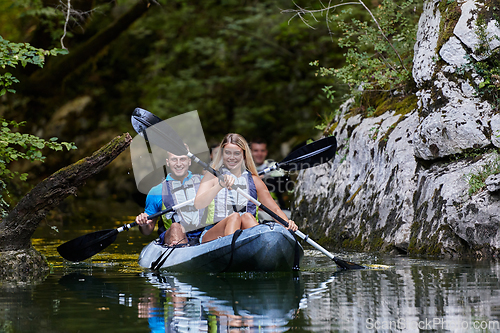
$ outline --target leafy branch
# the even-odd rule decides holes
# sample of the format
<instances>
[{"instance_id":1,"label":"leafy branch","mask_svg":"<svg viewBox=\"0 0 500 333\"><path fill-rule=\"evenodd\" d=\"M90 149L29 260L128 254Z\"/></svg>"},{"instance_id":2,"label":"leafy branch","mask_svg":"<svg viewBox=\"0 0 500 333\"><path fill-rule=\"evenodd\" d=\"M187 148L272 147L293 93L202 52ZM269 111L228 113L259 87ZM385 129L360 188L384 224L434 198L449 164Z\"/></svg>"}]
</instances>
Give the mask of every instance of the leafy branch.
<instances>
[{"instance_id":1,"label":"leafy branch","mask_svg":"<svg viewBox=\"0 0 500 333\"><path fill-rule=\"evenodd\" d=\"M412 82L411 69L413 58L413 47L415 42L419 16L415 14L422 9L422 4L417 0L381 0L375 9L370 9L362 0L332 4L332 0L326 5L320 2L321 9L306 9L295 4L296 9L283 10L284 13L293 13L292 19L297 16L307 25L311 27L306 18L310 15L317 22L316 15L326 15L326 23L333 41L333 33L329 26L334 21L340 29L341 35L337 37L336 41L340 47L346 49L345 55L345 63L337 68L328 68L320 65L318 59L309 64L317 67L316 75L324 77L331 76L338 79L349 86L351 96L360 97L365 94L374 93L364 100L369 103L369 98L382 94L389 93L393 96L397 94L404 96L413 88ZM331 102L336 86L331 84L323 89ZM372 105L361 105L360 110L365 110ZM363 104L363 98L358 98L356 102ZM361 6L361 10L353 11ZM344 8L340 11L336 11L340 7Z\"/></svg>"},{"instance_id":2,"label":"leafy branch","mask_svg":"<svg viewBox=\"0 0 500 333\"><path fill-rule=\"evenodd\" d=\"M40 67L43 67L45 61L45 57L50 55L55 56L59 54L68 54L67 50L57 49L45 50L40 48L36 48L27 43L13 43L0 37L0 66L3 70L7 67L16 68L19 64L23 67L30 63ZM7 73L0 75L0 96L1 96L7 93L15 93L16 91L10 87L15 83L19 83L19 80L9 72L5 72Z\"/></svg>"},{"instance_id":3,"label":"leafy branch","mask_svg":"<svg viewBox=\"0 0 500 333\"><path fill-rule=\"evenodd\" d=\"M10 194L7 188L7 181L17 178L24 182L27 178L27 173L20 173L9 169L9 164L18 160L27 160L31 162L39 161L43 162L45 158L42 153L42 149L48 148L56 151L76 149L75 143L57 142L58 138L52 138L47 141L34 135L21 133L11 129L16 129L25 124L25 122L21 122L9 121L0 117L0 216L4 216L7 211L8 205L4 198ZM29 63L43 67L46 55L68 54L67 50L54 49L50 50L46 50L34 47L27 43L13 43L0 37L0 66L4 70L7 66L15 68L19 65L24 67ZM20 81L9 72L4 74L0 75L0 96L8 93L15 93L15 90L9 86Z\"/></svg>"},{"instance_id":4,"label":"leafy branch","mask_svg":"<svg viewBox=\"0 0 500 333\"><path fill-rule=\"evenodd\" d=\"M379 31L389 45L397 56L402 67L407 71L407 69L401 57L396 49L384 32L377 19L374 15L372 11L366 6L362 0L358 0L357 2L350 2L342 3L334 5L330 5L326 6L322 4L323 8L316 10L307 10L294 3L298 9L294 9L282 10L283 13L295 13L290 20L297 16L307 25L312 28L307 22L302 15L311 14L315 20L318 21L314 15L316 13L322 14L326 12L326 22L329 29L329 20L328 18L330 10L334 9L341 6L352 5L362 5L369 14L377 26ZM330 28L329 30L330 34L331 32Z\"/></svg>"},{"instance_id":5,"label":"leafy branch","mask_svg":"<svg viewBox=\"0 0 500 333\"><path fill-rule=\"evenodd\" d=\"M78 149L74 143L64 142L57 142L58 139L54 137L48 140L48 141L31 134L22 134L11 129L16 129L25 124L25 122L8 121L0 117L0 215L5 215L8 206L4 199L3 191L8 196L7 184L6 181L17 178L22 181L26 181L28 174L10 170L8 167L10 163L20 160L26 160L30 162L40 161L43 162L45 158L42 153L42 149L47 148L57 151L62 151L65 147L67 150Z\"/></svg>"}]
</instances>

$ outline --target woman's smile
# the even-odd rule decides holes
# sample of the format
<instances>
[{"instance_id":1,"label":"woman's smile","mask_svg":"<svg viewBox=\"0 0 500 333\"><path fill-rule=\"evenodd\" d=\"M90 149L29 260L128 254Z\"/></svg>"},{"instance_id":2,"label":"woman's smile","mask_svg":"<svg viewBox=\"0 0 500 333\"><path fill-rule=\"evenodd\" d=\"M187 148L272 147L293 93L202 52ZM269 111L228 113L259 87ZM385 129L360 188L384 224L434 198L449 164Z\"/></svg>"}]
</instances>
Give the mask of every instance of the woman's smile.
<instances>
[{"instance_id":1,"label":"woman's smile","mask_svg":"<svg viewBox=\"0 0 500 333\"><path fill-rule=\"evenodd\" d=\"M234 144L228 143L223 149L223 158L225 166L230 170L236 169L237 167L241 166L241 165L243 161L243 152L241 148Z\"/></svg>"}]
</instances>

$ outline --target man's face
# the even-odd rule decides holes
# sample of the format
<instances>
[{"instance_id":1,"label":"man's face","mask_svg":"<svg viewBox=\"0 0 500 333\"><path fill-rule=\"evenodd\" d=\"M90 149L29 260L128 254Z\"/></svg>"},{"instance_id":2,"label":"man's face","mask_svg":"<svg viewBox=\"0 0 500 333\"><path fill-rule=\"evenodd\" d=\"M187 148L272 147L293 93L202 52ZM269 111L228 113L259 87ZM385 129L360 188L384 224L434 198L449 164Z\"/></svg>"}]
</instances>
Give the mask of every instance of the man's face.
<instances>
[{"instance_id":1,"label":"man's face","mask_svg":"<svg viewBox=\"0 0 500 333\"><path fill-rule=\"evenodd\" d=\"M252 156L256 165L260 165L263 164L267 156L267 145L264 143L252 143L251 146L251 150Z\"/></svg>"},{"instance_id":2,"label":"man's face","mask_svg":"<svg viewBox=\"0 0 500 333\"><path fill-rule=\"evenodd\" d=\"M187 155L183 155L179 156L169 153L168 152L168 157L166 161L166 164L169 168L174 179L179 180L183 180L187 176L189 168L191 164L191 160Z\"/></svg>"}]
</instances>

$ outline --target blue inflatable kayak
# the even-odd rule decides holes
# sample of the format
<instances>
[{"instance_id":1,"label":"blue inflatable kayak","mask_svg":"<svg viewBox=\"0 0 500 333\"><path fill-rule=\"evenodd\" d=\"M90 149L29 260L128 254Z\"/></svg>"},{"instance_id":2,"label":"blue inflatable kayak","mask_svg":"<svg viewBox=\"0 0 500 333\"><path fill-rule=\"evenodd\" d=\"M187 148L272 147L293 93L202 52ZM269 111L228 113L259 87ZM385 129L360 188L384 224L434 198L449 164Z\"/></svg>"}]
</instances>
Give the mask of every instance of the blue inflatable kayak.
<instances>
[{"instance_id":1,"label":"blue inflatable kayak","mask_svg":"<svg viewBox=\"0 0 500 333\"><path fill-rule=\"evenodd\" d=\"M168 247L161 244L156 240L144 247L139 258L139 265L146 268L176 272L232 272L255 271L266 272L289 271L298 266L303 257L303 249L292 233L280 224L273 222L269 222L244 230L238 235L230 235L199 245L180 247Z\"/></svg>"}]
</instances>

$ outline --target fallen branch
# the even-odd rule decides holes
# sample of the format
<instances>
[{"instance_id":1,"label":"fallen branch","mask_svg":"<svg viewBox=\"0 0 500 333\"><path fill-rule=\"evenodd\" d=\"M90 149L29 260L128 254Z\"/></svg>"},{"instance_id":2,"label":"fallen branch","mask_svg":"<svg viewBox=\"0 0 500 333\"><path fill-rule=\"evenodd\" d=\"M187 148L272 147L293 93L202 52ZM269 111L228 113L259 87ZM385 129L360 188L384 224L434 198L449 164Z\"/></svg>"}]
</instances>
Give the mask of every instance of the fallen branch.
<instances>
[{"instance_id":1,"label":"fallen branch","mask_svg":"<svg viewBox=\"0 0 500 333\"><path fill-rule=\"evenodd\" d=\"M132 138L127 132L121 136L115 138L97 151L92 156L87 157L57 171L34 187L27 195L23 197L15 207L0 224L0 251L11 251L26 250L31 248L31 238L36 229L49 211L57 206L67 197L72 194L75 194L78 187L84 184L87 179L98 173L111 162L130 145Z\"/></svg>"}]
</instances>

